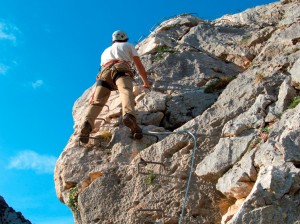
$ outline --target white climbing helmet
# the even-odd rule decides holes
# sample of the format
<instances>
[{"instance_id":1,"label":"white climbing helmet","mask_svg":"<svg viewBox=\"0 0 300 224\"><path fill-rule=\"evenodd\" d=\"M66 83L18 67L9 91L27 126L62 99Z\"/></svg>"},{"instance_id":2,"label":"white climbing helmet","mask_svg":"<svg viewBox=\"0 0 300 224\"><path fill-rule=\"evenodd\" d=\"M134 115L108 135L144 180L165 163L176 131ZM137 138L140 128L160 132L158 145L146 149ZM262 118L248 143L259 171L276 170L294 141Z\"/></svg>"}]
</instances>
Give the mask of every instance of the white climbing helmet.
<instances>
[{"instance_id":1,"label":"white climbing helmet","mask_svg":"<svg viewBox=\"0 0 300 224\"><path fill-rule=\"evenodd\" d=\"M116 31L112 34L112 41L127 41L128 39L127 35L124 31L118 30Z\"/></svg>"}]
</instances>

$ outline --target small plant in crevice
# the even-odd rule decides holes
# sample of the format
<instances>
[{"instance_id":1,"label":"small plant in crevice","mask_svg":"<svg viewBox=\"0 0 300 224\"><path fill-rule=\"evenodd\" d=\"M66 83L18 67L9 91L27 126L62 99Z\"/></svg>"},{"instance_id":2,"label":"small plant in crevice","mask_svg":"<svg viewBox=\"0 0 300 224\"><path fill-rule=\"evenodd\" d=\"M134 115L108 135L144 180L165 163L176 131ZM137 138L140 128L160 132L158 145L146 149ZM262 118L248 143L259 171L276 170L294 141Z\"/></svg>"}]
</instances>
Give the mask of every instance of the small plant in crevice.
<instances>
[{"instance_id":1,"label":"small plant in crevice","mask_svg":"<svg viewBox=\"0 0 300 224\"><path fill-rule=\"evenodd\" d=\"M261 141L262 140L258 137L257 137L253 139L250 143L248 147L248 151L249 151L255 148Z\"/></svg>"},{"instance_id":2,"label":"small plant in crevice","mask_svg":"<svg viewBox=\"0 0 300 224\"><path fill-rule=\"evenodd\" d=\"M270 127L265 127L264 129L263 127L260 133L260 139L264 142L266 142L269 136L270 129L268 128Z\"/></svg>"},{"instance_id":3,"label":"small plant in crevice","mask_svg":"<svg viewBox=\"0 0 300 224\"><path fill-rule=\"evenodd\" d=\"M300 96L298 96L294 98L288 107L288 109L292 109L296 107L300 102Z\"/></svg>"},{"instance_id":4,"label":"small plant in crevice","mask_svg":"<svg viewBox=\"0 0 300 224\"><path fill-rule=\"evenodd\" d=\"M99 131L99 139L100 137L101 141L108 142L110 141L112 137L112 133L108 131Z\"/></svg>"},{"instance_id":5,"label":"small plant in crevice","mask_svg":"<svg viewBox=\"0 0 300 224\"><path fill-rule=\"evenodd\" d=\"M204 93L213 93L217 91L225 88L235 77L223 77L219 79L214 82L211 83L207 85L208 86L204 89Z\"/></svg>"},{"instance_id":6,"label":"small plant in crevice","mask_svg":"<svg viewBox=\"0 0 300 224\"><path fill-rule=\"evenodd\" d=\"M68 204L73 211L78 211L78 199L79 191L77 186L72 188L71 188L69 192L69 197Z\"/></svg>"},{"instance_id":7,"label":"small plant in crevice","mask_svg":"<svg viewBox=\"0 0 300 224\"><path fill-rule=\"evenodd\" d=\"M263 130L261 132L269 134L270 130L269 127L265 127L261 129Z\"/></svg>"},{"instance_id":8,"label":"small plant in crevice","mask_svg":"<svg viewBox=\"0 0 300 224\"><path fill-rule=\"evenodd\" d=\"M152 170L150 171L149 172L146 176L145 183L148 185L152 185L155 178L156 177L154 171Z\"/></svg>"},{"instance_id":9,"label":"small plant in crevice","mask_svg":"<svg viewBox=\"0 0 300 224\"><path fill-rule=\"evenodd\" d=\"M154 61L158 61L163 59L163 54L166 53L174 53L178 52L174 49L170 47L166 46L161 46L157 47L156 51L157 49L157 51L154 57Z\"/></svg>"}]
</instances>

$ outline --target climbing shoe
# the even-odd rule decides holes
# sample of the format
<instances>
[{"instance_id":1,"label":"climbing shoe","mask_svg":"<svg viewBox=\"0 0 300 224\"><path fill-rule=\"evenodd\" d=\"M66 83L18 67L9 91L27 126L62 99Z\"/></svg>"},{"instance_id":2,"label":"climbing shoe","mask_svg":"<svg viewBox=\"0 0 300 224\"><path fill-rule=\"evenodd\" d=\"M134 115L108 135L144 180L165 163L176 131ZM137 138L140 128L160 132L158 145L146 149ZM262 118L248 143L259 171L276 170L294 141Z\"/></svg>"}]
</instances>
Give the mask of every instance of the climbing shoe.
<instances>
[{"instance_id":1,"label":"climbing shoe","mask_svg":"<svg viewBox=\"0 0 300 224\"><path fill-rule=\"evenodd\" d=\"M143 138L142 130L138 125L137 126L136 119L133 115L129 114L125 114L123 117L123 121L124 125L128 127L129 128L130 128L132 134L134 139L139 139Z\"/></svg>"},{"instance_id":2,"label":"climbing shoe","mask_svg":"<svg viewBox=\"0 0 300 224\"><path fill-rule=\"evenodd\" d=\"M85 144L88 143L89 139L89 136L92 130L92 128L88 121L85 121L83 125L79 136L79 140L83 143Z\"/></svg>"}]
</instances>

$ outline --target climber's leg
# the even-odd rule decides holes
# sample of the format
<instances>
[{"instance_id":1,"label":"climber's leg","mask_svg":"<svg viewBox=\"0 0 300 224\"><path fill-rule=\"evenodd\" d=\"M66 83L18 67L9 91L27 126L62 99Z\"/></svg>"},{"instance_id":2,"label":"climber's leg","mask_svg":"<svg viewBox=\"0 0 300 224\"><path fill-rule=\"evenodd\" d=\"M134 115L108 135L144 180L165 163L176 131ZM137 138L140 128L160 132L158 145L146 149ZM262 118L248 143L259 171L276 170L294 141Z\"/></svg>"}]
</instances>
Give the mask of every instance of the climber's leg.
<instances>
[{"instance_id":1,"label":"climber's leg","mask_svg":"<svg viewBox=\"0 0 300 224\"><path fill-rule=\"evenodd\" d=\"M80 137L80 141L87 144L89 135L90 134L94 127L94 123L96 119L102 110L104 105L105 105L110 95L111 91L111 90L105 87L103 87L103 85L99 80L98 82L93 95L89 106L84 120L81 126Z\"/></svg>"},{"instance_id":2,"label":"climber's leg","mask_svg":"<svg viewBox=\"0 0 300 224\"><path fill-rule=\"evenodd\" d=\"M132 134L135 139L140 139L143 137L142 133L142 129L138 126L136 122L135 111L134 107L135 105L133 90L132 77L128 76L122 76L116 80L116 84L118 88L119 91L122 104L123 124L130 128Z\"/></svg>"}]
</instances>

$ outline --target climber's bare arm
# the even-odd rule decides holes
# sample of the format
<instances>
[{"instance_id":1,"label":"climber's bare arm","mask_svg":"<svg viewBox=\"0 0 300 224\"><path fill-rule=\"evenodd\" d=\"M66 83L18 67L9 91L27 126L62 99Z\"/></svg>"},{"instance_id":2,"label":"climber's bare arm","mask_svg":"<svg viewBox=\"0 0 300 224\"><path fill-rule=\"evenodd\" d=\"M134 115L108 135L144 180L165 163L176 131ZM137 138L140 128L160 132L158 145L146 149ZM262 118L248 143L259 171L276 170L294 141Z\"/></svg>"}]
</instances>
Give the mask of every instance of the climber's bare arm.
<instances>
[{"instance_id":1,"label":"climber's bare arm","mask_svg":"<svg viewBox=\"0 0 300 224\"><path fill-rule=\"evenodd\" d=\"M151 88L150 87L148 80L146 71L143 64L142 63L139 57L138 56L134 56L133 59L135 65L137 69L140 76L141 76L143 83L143 87L147 88Z\"/></svg>"}]
</instances>

